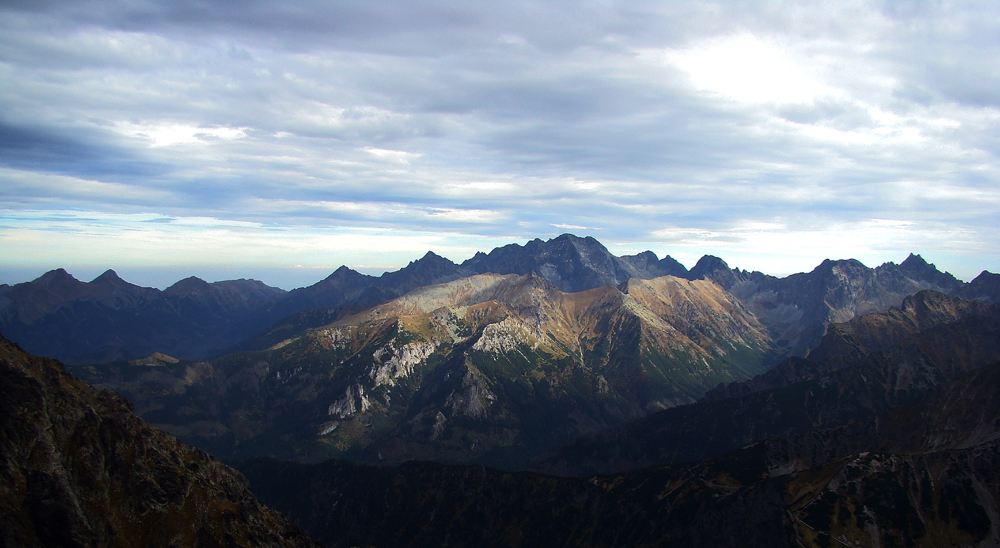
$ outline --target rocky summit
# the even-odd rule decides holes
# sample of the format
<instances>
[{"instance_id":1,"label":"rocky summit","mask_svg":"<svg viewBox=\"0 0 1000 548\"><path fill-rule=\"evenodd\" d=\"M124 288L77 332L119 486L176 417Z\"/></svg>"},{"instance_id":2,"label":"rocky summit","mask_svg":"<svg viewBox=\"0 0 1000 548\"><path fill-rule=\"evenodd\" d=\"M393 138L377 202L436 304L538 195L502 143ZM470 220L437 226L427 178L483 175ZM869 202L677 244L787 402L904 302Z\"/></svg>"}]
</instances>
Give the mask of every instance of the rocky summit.
<instances>
[{"instance_id":1,"label":"rocky summit","mask_svg":"<svg viewBox=\"0 0 1000 548\"><path fill-rule=\"evenodd\" d=\"M302 548L321 546L278 514L256 502L243 475L223 465L203 451L182 444L172 436L143 422L133 414L126 399L112 392L96 390L65 373L59 362L30 355L0 336L0 547L92 547L179 546L204 547L255 546Z\"/></svg>"}]
</instances>

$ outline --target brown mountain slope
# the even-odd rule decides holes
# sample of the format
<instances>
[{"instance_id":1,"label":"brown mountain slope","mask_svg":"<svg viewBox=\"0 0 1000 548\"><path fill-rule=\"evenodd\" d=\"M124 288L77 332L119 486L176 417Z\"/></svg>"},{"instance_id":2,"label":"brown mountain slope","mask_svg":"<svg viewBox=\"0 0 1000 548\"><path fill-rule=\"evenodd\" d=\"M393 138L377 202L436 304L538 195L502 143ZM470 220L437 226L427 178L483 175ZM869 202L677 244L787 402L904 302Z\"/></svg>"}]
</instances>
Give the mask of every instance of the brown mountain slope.
<instances>
[{"instance_id":1,"label":"brown mountain slope","mask_svg":"<svg viewBox=\"0 0 1000 548\"><path fill-rule=\"evenodd\" d=\"M397 462L414 458L487 463L512 467L573 436L676 405L692 402L717 383L748 378L764 369L770 348L762 327L714 283L666 277L566 294L540 276L484 274L426 287L280 343L266 351L230 355L207 363L185 363L144 370L122 364L73 369L87 380L125 393L145 418L226 459L268 454L315 460L341 455L373 462Z\"/></svg>"},{"instance_id":2,"label":"brown mountain slope","mask_svg":"<svg viewBox=\"0 0 1000 548\"><path fill-rule=\"evenodd\" d=\"M0 544L5 547L80 546L196 546L200 547L237 546L311 547L320 546L279 515L256 502L243 477L200 450L183 445L172 436L148 425L133 414L124 399L114 393L96 390L65 373L57 361L30 356L0 336Z\"/></svg>"}]
</instances>

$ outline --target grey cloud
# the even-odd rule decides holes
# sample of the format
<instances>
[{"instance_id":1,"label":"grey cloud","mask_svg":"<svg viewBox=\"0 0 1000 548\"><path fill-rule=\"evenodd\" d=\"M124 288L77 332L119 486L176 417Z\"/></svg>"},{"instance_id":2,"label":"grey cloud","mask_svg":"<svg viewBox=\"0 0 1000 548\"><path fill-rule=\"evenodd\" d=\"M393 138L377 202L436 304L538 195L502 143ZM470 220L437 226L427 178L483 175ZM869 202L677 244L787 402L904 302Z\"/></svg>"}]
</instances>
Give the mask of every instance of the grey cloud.
<instances>
[{"instance_id":1,"label":"grey cloud","mask_svg":"<svg viewBox=\"0 0 1000 548\"><path fill-rule=\"evenodd\" d=\"M84 131L55 131L51 128L27 126L9 123L0 119L0 165L14 168L88 176L123 175L149 177L163 174L165 170L162 166L139 157L127 150L102 143L102 135Z\"/></svg>"},{"instance_id":2,"label":"grey cloud","mask_svg":"<svg viewBox=\"0 0 1000 548\"><path fill-rule=\"evenodd\" d=\"M177 216L208 216L292 226L386 226L475 233L544 236L558 223L601 228L594 236L637 240L664 226L723 228L746 219L817 219L856 222L874 218L955 218L962 198L934 199L929 195L899 196L900 182L920 180L943 189L990 188L998 170L997 122L982 119L980 109L996 104L997 17L990 4L953 7L942 4L881 3L823 4L735 2L695 3L433 2L89 2L3 3L0 10L0 74L0 110L15 114L0 130L0 162L11 168L109 180L170 193L173 198L154 211ZM786 104L745 104L695 88L680 69L651 61L663 48L684 48L733 33L752 33L786 48L806 65L815 60L832 92L809 102ZM171 124L205 129L193 142L163 146L146 135L123 134L122 124L143 128ZM447 184L496 179L513 182L515 193L447 193ZM982 235L991 235L989 212L968 217ZM564 181L603 184L604 191L582 192ZM362 208L324 208L311 202L364 203ZM209 134L218 127L243 133L230 140ZM245 206L280 200L296 206L270 208ZM79 197L66 195L58 207L80 207ZM149 204L136 200L134 210L149 212Z\"/></svg>"}]
</instances>

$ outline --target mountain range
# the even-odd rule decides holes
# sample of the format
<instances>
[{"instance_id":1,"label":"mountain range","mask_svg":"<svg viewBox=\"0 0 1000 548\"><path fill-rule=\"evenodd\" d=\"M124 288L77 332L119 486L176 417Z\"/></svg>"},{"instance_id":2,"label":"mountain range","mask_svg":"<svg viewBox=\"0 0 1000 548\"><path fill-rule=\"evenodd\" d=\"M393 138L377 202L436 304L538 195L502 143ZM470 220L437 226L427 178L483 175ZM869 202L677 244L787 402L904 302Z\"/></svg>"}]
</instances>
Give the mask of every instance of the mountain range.
<instances>
[{"instance_id":1,"label":"mountain range","mask_svg":"<svg viewBox=\"0 0 1000 548\"><path fill-rule=\"evenodd\" d=\"M267 350L228 355L209 362L165 363L157 367L121 363L74 367L74 373L100 386L113 387L128 396L144 418L226 459L262 454L313 460L339 455L374 462L398 462L416 457L517 467L560 441L654 411L694 401L710 388L764 372L771 350L764 327L716 284L667 276L567 294L535 274L485 274L429 286L284 341Z\"/></svg>"},{"instance_id":2,"label":"mountain range","mask_svg":"<svg viewBox=\"0 0 1000 548\"><path fill-rule=\"evenodd\" d=\"M909 295L927 288L988 299L993 274L985 273L968 285L911 254L900 266L889 262L872 270L856 261L825 261L811 272L780 278L729 268L721 259L705 256L689 271L669 257L659 260L652 252L615 258L597 240L566 235L547 241L501 247L457 265L430 253L399 271L373 278L342 267L321 283L285 294L266 294L257 282L241 281L225 287L258 287L258 300L230 298L228 311L243 303L246 314L225 325L247 325L251 304L268 302L268 315L327 299L351 304L296 312L233 347L235 351L210 360L143 359L73 367L73 373L98 386L125 393L143 418L222 458L235 459L264 455L315 462L335 456L384 465L414 459L486 464L515 470L574 438L738 388L740 382L761 383L793 365L798 352L827 352L819 341L829 324L902 304ZM188 279L147 300L166 306L197 285L201 295L221 295L222 284L200 284ZM13 287L7 295L34 289L34 282ZM730 443L763 440L734 433ZM219 312L198 324L204 326L225 315ZM66 313L63 319L76 325L81 321ZM775 436L792 431L761 429ZM791 359L757 379L787 356ZM102 279L74 288L108 283ZM870 405L869 414L888 409ZM464 275L481 269L500 272ZM403 296L381 300L409 288Z\"/></svg>"},{"instance_id":3,"label":"mountain range","mask_svg":"<svg viewBox=\"0 0 1000 548\"><path fill-rule=\"evenodd\" d=\"M711 457L766 439L837 427L875 417L965 373L1000 360L1000 307L924 291L903 301L901 307L852 319L846 323L832 324L818 347L805 358L790 358L765 373L748 380L717 387L696 404L673 408L618 426L579 437L549 453L531 466L535 470L563 475L581 476L619 472L660 464L699 460Z\"/></svg>"},{"instance_id":4,"label":"mountain range","mask_svg":"<svg viewBox=\"0 0 1000 548\"><path fill-rule=\"evenodd\" d=\"M400 270L373 277L342 267L316 284L287 292L250 279L208 283L192 276L161 291L128 283L109 270L91 282L81 282L62 269L52 270L32 282L0 286L0 331L31 352L78 364L138 359L157 352L183 359L206 359L241 350L259 350L263 341L272 343L305 329L323 326L338 317L390 300L417 288L479 274L535 274L567 293L620 284L632 278L651 279L666 275L692 280L709 279L727 290L765 325L776 348L782 353L803 355L818 342L827 324L900 304L903 297L924 289L994 302L1000 297L1000 275L985 272L967 284L912 255L898 265L890 262L873 269L853 260L826 261L812 271L782 278L731 268L719 258L705 255L690 271L669 256L659 260L652 251L617 258L595 239L565 234L547 241L536 240L500 247L457 264L430 252Z\"/></svg>"}]
</instances>

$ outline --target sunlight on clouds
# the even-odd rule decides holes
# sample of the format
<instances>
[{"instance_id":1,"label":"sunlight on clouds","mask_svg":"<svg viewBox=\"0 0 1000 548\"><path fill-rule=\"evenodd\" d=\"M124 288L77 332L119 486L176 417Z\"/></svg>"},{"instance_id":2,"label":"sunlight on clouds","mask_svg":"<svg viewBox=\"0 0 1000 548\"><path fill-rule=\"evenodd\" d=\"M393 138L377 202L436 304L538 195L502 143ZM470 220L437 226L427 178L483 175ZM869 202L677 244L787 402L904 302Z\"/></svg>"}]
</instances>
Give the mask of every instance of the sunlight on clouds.
<instances>
[{"instance_id":1,"label":"sunlight on clouds","mask_svg":"<svg viewBox=\"0 0 1000 548\"><path fill-rule=\"evenodd\" d=\"M160 124L142 125L125 122L118 122L113 127L114 131L123 135L150 141L150 147L162 147L181 144L204 144L209 142L213 139L233 140L246 137L246 128L213 127L209 128L180 124Z\"/></svg>"},{"instance_id":2,"label":"sunlight on clouds","mask_svg":"<svg viewBox=\"0 0 1000 548\"><path fill-rule=\"evenodd\" d=\"M806 67L784 49L771 42L760 39L750 34L743 34L708 41L689 49L667 51L666 60L684 70L697 88L721 94L737 101L751 103L804 103L811 102L821 95L834 94L832 90L815 79Z\"/></svg>"},{"instance_id":3,"label":"sunlight on clouds","mask_svg":"<svg viewBox=\"0 0 1000 548\"><path fill-rule=\"evenodd\" d=\"M409 164L411 160L420 158L423 154L396 150L384 149L371 147L367 147L362 150L380 159L390 160L404 164Z\"/></svg>"},{"instance_id":4,"label":"sunlight on clouds","mask_svg":"<svg viewBox=\"0 0 1000 548\"><path fill-rule=\"evenodd\" d=\"M488 181L477 181L475 182L463 182L447 183L442 185L437 189L437 193L448 196L461 197L479 197L484 196L488 197L507 196L513 195L520 190L519 186L510 182Z\"/></svg>"},{"instance_id":5,"label":"sunlight on clouds","mask_svg":"<svg viewBox=\"0 0 1000 548\"><path fill-rule=\"evenodd\" d=\"M504 213L496 211L479 209L429 208L425 214L427 217L438 220L444 220L450 222L461 223L490 224L502 220L507 216Z\"/></svg>"}]
</instances>

